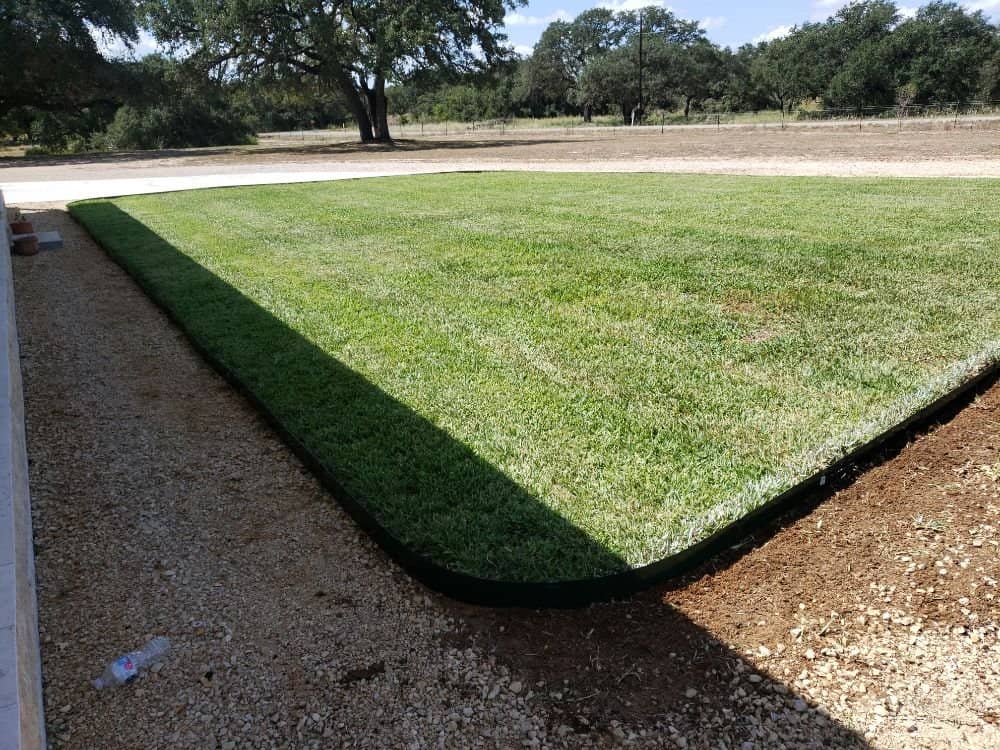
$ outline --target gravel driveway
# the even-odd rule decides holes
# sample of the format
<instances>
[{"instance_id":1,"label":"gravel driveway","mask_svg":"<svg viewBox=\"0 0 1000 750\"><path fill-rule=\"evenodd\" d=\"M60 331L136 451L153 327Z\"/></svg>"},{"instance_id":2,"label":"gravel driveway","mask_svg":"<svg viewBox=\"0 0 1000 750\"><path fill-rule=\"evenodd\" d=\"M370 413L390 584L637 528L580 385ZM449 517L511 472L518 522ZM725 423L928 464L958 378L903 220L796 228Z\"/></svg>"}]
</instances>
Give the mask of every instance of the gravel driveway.
<instances>
[{"instance_id":1,"label":"gravel driveway","mask_svg":"<svg viewBox=\"0 0 1000 750\"><path fill-rule=\"evenodd\" d=\"M456 605L415 585L368 542L261 420L193 351L167 320L63 212L49 205L30 213L38 227L59 229L67 240L64 250L14 260L34 503L46 709L51 745L58 748L571 747L789 748L793 747L1000 748L1000 647L997 640L1000 521L1000 393L997 387L944 428L908 449L872 476L750 551L745 549L682 582L628 602L569 613L499 612ZM169 635L175 649L159 670L120 690L97 693L88 683L108 660L156 634Z\"/></svg>"}]
</instances>

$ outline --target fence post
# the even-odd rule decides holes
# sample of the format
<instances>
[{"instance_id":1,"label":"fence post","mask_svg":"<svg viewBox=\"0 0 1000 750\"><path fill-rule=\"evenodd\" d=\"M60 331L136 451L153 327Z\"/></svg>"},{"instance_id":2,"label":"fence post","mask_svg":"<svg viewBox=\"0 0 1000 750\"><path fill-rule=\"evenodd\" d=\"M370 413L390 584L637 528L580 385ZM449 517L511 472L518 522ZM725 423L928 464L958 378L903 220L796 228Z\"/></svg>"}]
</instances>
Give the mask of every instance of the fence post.
<instances>
[{"instance_id":1,"label":"fence post","mask_svg":"<svg viewBox=\"0 0 1000 750\"><path fill-rule=\"evenodd\" d=\"M721 131L721 115L717 113L716 117L717 121L717 131Z\"/></svg>"},{"instance_id":2,"label":"fence post","mask_svg":"<svg viewBox=\"0 0 1000 750\"><path fill-rule=\"evenodd\" d=\"M661 134L665 133L664 132L665 118L665 114L661 113Z\"/></svg>"}]
</instances>

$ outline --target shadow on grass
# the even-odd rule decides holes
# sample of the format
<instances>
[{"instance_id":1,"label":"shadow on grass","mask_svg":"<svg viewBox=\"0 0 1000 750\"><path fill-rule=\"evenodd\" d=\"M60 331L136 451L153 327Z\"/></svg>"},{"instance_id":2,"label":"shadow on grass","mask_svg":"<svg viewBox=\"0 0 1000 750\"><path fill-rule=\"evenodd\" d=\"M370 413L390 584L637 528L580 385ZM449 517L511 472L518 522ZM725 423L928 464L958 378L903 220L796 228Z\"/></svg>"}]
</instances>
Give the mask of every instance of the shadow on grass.
<instances>
[{"instance_id":1,"label":"shadow on grass","mask_svg":"<svg viewBox=\"0 0 1000 750\"><path fill-rule=\"evenodd\" d=\"M650 728L671 747L669 724L675 726L690 747L741 747L744 742L757 749L777 746L867 748L861 737L813 706L803 711L797 694L777 675L747 671L739 654L729 645L652 592L626 602L598 605L583 611L484 610L459 604L445 604L446 610L470 623L482 648L491 650L537 693L531 703L550 717L550 732L586 737L599 747L620 744L611 730L611 721ZM247 298L107 201L75 205L72 212L99 235L106 248L193 338L199 350L215 347L211 357L225 368L244 367L243 385L281 400L272 390L288 391L293 400L308 395L305 406L312 415L311 424L328 424L345 444L354 440L360 453L371 451L367 466L324 464L319 471L337 470L346 484L354 470L383 471L385 488L399 487L404 500L413 497L414 482L446 483L455 460L488 492L509 503L530 522L547 523L551 540L599 557L609 564L621 563L560 519L551 519L537 501L504 475L405 406L311 344ZM324 389L306 394L294 389L299 371L318 367ZM529 551L535 549L533 530L522 523L509 529L515 541ZM252 523L261 510L249 499L232 520L233 525ZM263 402L273 416L292 402ZM414 464L414 447L422 443L431 449ZM745 694L735 701L734 677ZM461 529L473 541L479 541L474 529ZM685 695L692 686L699 692L693 699ZM762 674L760 682L749 681L749 674ZM334 595L322 600L337 607Z\"/></svg>"},{"instance_id":2,"label":"shadow on grass","mask_svg":"<svg viewBox=\"0 0 1000 750\"><path fill-rule=\"evenodd\" d=\"M627 729L645 727L649 737L638 746L678 747L667 725L673 725L691 748L780 747L866 748L863 738L818 710L797 711L792 677L765 673L758 684L747 680L752 671L741 672L739 685L748 694L738 704L731 696L737 689L730 684L742 650L700 618L664 603L658 591L626 601L574 611L486 610L443 601L432 610L471 622L476 616L490 619L474 625L479 646L523 681L522 698L530 689L536 694L525 702L534 714L546 719L550 745L609 747L622 745L611 730L611 720L623 721ZM293 563L272 592L282 595L282 608L309 607L318 617L376 618L413 597L414 589L377 575L381 592L375 601L342 599L337 589L325 589L323 598L315 598L315 582L294 576L308 567L292 544L286 553ZM91 452L76 456L77 446L92 444L108 426L105 418L66 420L63 410L51 409L51 390L29 378L26 389L29 423L40 438L52 430L66 431L68 440L56 441L47 455L51 463L80 460L85 471L102 472ZM61 557L60 549L81 541L73 532L80 518L90 518L103 533L120 528L102 493L83 492L71 502L44 502L46 534L52 539L41 552ZM94 344L107 376L93 393L110 392L144 376L131 372L138 356L146 366L171 367L163 353L140 354L134 347L119 347L112 336ZM213 545L213 534L258 527L287 514L287 505L270 505L270 499L249 497L246 502L229 504L226 518L187 538ZM38 258L13 258L21 292L38 294L42 300L70 294L90 299L94 292L83 279L50 285ZM331 695L328 681L307 679L298 657L284 666L268 667L277 693L295 693L298 701L329 703ZM250 583L246 596L233 596L228 616L237 623L255 617L261 598L259 570L237 567L225 586L238 594ZM84 576L68 595L83 612L106 594L107 576L100 572ZM24 319L28 355L37 355L58 342L49 321ZM400 681L397 685L376 674L370 679L370 689L411 690L415 680L426 678L404 662L390 668ZM364 577L387 567L346 534L349 557L363 562L353 577ZM217 465L231 454L218 434L204 444L204 465ZM167 451L159 468L166 475L191 471L184 452ZM207 375L195 372L195 381L172 388L157 377L163 399L211 384ZM157 427L189 442L198 433L179 416ZM112 643L134 637L127 618L112 616L108 621ZM79 627L49 615L54 642L79 635ZM730 585L718 591L733 610L745 610L744 592ZM93 360L68 362L76 370L62 374L73 382L82 377L94 377ZM446 697L479 703L462 681L444 688ZM30 212L37 225L61 228L61 212ZM163 601L162 622L179 616L181 603L170 593ZM126 552L126 562L145 569L150 551L140 547ZM219 418L244 418L213 398L195 403L219 410ZM39 499L59 500L62 485L42 482ZM207 477L205 488L209 494L230 481ZM163 523L186 508L163 504ZM495 741L506 747L522 744L517 733ZM161 336L167 329L161 323L147 330L150 336ZM130 315L135 303L126 301L115 314ZM466 647L468 640L447 636L452 645ZM699 691L693 699L684 694L692 686ZM316 629L317 643L330 636ZM267 535L279 545L279 531ZM400 718L390 713L385 719L390 724ZM103 263L87 250L86 259ZM570 732L563 743L554 738ZM372 743L385 740L376 733Z\"/></svg>"},{"instance_id":3,"label":"shadow on grass","mask_svg":"<svg viewBox=\"0 0 1000 750\"><path fill-rule=\"evenodd\" d=\"M239 155L247 157L279 155L298 156L340 156L356 154L371 154L416 153L439 150L458 151L507 148L584 142L571 136L543 138L513 138L507 137L485 138L480 135L459 134L447 139L398 139L389 143L362 143L358 141L340 141L313 143L295 143L290 140L277 145L206 147L77 154L0 157L0 168L32 167L37 166L104 165L126 162L178 158L196 159ZM585 141L593 142L592 136ZM461 139L457 135L468 135Z\"/></svg>"},{"instance_id":4,"label":"shadow on grass","mask_svg":"<svg viewBox=\"0 0 1000 750\"><path fill-rule=\"evenodd\" d=\"M72 205L71 212L187 333L201 353L259 406L286 440L354 516L409 571L428 584L463 599L499 603L524 594L507 588L528 582L538 584L532 593L541 603L568 578L588 579L626 569L625 562L548 508L542 502L454 438L334 358L109 201L95 201Z\"/></svg>"}]
</instances>

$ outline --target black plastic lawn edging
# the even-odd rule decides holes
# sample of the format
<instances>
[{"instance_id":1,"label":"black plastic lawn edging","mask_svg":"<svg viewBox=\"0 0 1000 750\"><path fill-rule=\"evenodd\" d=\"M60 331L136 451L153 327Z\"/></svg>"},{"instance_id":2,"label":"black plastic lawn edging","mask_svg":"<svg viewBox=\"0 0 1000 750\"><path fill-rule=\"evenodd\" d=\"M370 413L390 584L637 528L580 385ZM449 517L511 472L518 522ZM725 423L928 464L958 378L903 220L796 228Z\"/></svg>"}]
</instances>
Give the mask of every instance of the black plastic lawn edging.
<instances>
[{"instance_id":1,"label":"black plastic lawn edging","mask_svg":"<svg viewBox=\"0 0 1000 750\"><path fill-rule=\"evenodd\" d=\"M839 460L685 550L645 566L598 578L545 582L517 582L486 579L448 569L408 547L383 526L370 511L340 484L333 472L288 430L271 411L240 379L188 335L195 348L222 376L255 405L286 443L375 542L409 574L432 589L457 600L472 604L497 607L558 608L581 607L591 603L624 598L693 569L718 554L733 547L774 520L815 497L840 478L851 475L858 467L871 463L896 440L932 425L952 406L988 387L1000 377L1000 362L993 364L962 385Z\"/></svg>"},{"instance_id":2,"label":"black plastic lawn edging","mask_svg":"<svg viewBox=\"0 0 1000 750\"><path fill-rule=\"evenodd\" d=\"M431 589L465 603L495 607L562 608L581 607L591 603L625 598L690 570L738 544L779 517L840 486L859 469L876 463L882 452L903 441L909 433L918 432L938 422L948 411L1000 381L1000 360L989 365L967 381L827 467L688 548L648 565L597 578L544 582L516 582L482 578L446 568L402 543L356 498L342 486L333 471L288 430L268 406L238 376L192 335L187 326L173 313L165 299L161 299L155 289L136 276L105 247L106 252L185 335L199 355L256 408L287 445L331 493L351 517L404 570Z\"/></svg>"}]
</instances>

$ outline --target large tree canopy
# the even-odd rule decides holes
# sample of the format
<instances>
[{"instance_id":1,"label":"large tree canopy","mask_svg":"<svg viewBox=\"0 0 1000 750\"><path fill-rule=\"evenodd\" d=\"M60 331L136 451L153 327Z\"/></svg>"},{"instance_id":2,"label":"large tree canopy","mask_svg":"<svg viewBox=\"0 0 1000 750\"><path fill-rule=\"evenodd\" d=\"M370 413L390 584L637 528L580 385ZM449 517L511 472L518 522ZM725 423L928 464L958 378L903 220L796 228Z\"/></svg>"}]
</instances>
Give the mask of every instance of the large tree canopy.
<instances>
[{"instance_id":1,"label":"large tree canopy","mask_svg":"<svg viewBox=\"0 0 1000 750\"><path fill-rule=\"evenodd\" d=\"M532 90L550 97L554 94L581 110L585 121L589 122L594 105L601 98L583 78L589 65L599 65L606 55L621 44L627 32L623 16L605 8L594 8L579 15L571 22L556 21L548 26L535 46L529 65Z\"/></svg>"},{"instance_id":2,"label":"large tree canopy","mask_svg":"<svg viewBox=\"0 0 1000 750\"><path fill-rule=\"evenodd\" d=\"M642 97L664 110L682 109L686 117L693 105L704 104L716 109L760 108L769 104L790 111L799 104L816 101L822 108L857 108L894 105L901 90L913 93L904 98L913 104L947 101L967 102L977 97L995 99L1000 88L1000 32L979 12L969 11L954 3L935 0L915 11L907 21L891 0L862 0L837 9L828 20L797 25L785 36L758 44L746 45L735 52L712 45L697 23L677 18L672 12L657 6L617 13L602 9L585 12L572 21L555 21L544 31L527 64L531 79L532 110L538 109L534 102L546 102L546 112L581 112L588 120L591 108L622 110L627 122L630 109L639 101L639 67L645 74ZM640 14L643 20L644 53L641 66L638 45Z\"/></svg>"},{"instance_id":3,"label":"large tree canopy","mask_svg":"<svg viewBox=\"0 0 1000 750\"><path fill-rule=\"evenodd\" d=\"M97 48L92 29L97 33L132 41L136 39L136 28L132 3L127 0L4 0L0 5L0 119L14 108L28 106L40 109L69 109L87 106L95 101L108 98L108 82L112 73Z\"/></svg>"},{"instance_id":4,"label":"large tree canopy","mask_svg":"<svg viewBox=\"0 0 1000 750\"><path fill-rule=\"evenodd\" d=\"M969 13L955 3L933 2L917 11L913 18L902 23L894 33L894 52L905 83L912 83L917 102L944 101L965 101L981 93L993 99L994 94L988 91L978 92L985 62L998 51L997 30L991 26L980 11Z\"/></svg>"},{"instance_id":5,"label":"large tree canopy","mask_svg":"<svg viewBox=\"0 0 1000 750\"><path fill-rule=\"evenodd\" d=\"M389 140L385 88L387 82L401 81L418 68L437 67L468 69L503 54L503 34L497 33L507 9L524 4L523 0L150 0L146 12L157 39L190 50L194 60L213 70L228 70L249 77L266 77L291 72L315 78L332 93L339 92L356 120L362 141Z\"/></svg>"}]
</instances>

